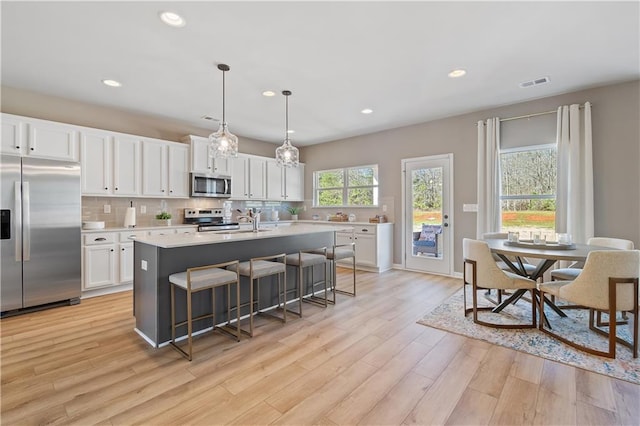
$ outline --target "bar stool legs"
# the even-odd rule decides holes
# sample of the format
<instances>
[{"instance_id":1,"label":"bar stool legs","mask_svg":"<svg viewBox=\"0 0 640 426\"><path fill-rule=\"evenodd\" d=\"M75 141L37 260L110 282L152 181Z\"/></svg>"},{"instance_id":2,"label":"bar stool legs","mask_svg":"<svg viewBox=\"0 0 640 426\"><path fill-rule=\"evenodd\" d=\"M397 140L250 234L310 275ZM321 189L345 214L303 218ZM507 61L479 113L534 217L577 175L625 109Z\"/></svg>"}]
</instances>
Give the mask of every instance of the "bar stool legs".
<instances>
[{"instance_id":1,"label":"bar stool legs","mask_svg":"<svg viewBox=\"0 0 640 426\"><path fill-rule=\"evenodd\" d=\"M230 270L238 271L239 275L248 277L250 282L249 307L249 331L242 330L240 331L253 337L254 329L254 314L259 314L279 320L285 323L287 314L286 302L281 306L281 299L283 292L283 287L286 286L286 263L285 265L286 254L282 254L253 258L248 261L238 263L237 265L231 265L227 267ZM278 283L278 308L282 309L283 313L282 318L272 313L260 310L260 279L267 276L277 275ZM254 297L254 284L256 287L257 298Z\"/></svg>"},{"instance_id":2,"label":"bar stool legs","mask_svg":"<svg viewBox=\"0 0 640 426\"><path fill-rule=\"evenodd\" d=\"M290 311L302 317L302 303L303 301L317 304L326 308L328 302L327 295L327 280L328 276L327 271L327 249L324 247L320 249L301 251L297 253L287 255L286 260L287 265L297 268L297 289L288 291L285 289L285 304L286 302L287 294L292 291L297 291L299 307L299 312ZM315 282L314 275L314 266L323 264L324 270L323 279ZM322 284L324 291L324 298L315 296L315 290L316 286ZM306 268L310 268L311 282L305 283L304 278L304 272ZM303 290L303 284L306 284L311 286L311 296L303 297L306 291L306 285Z\"/></svg>"},{"instance_id":3,"label":"bar stool legs","mask_svg":"<svg viewBox=\"0 0 640 426\"><path fill-rule=\"evenodd\" d=\"M336 297L335 294L338 293L356 297L356 260L355 243L348 243L350 244L337 245L333 246L332 250L327 252L327 256L329 260L331 269L331 277L330 288L333 294L332 300L329 301L329 303L335 304ZM336 262L339 260L347 259L352 258L352 280L353 290L349 291L340 289L337 288L337 267Z\"/></svg>"},{"instance_id":4,"label":"bar stool legs","mask_svg":"<svg viewBox=\"0 0 640 426\"><path fill-rule=\"evenodd\" d=\"M224 268L238 264L238 260L234 261L199 267L190 268L183 272L173 274L169 276L171 304L171 345L182 355L190 361L192 360L193 346L193 321L209 318L212 318L212 331L217 330L239 342L241 333L240 326L240 295L239 276L238 272L233 272ZM193 318L192 307L192 295L203 290L211 290L212 296L212 312ZM215 289L226 285L227 291L227 323L222 326L216 326L216 316ZM186 301L187 309L185 321L176 323L176 314L175 291L176 287L186 290ZM176 344L176 329L187 324L187 351ZM231 305L231 284L236 286L236 305L234 309ZM231 310L236 309L235 328L231 326Z\"/></svg>"}]
</instances>

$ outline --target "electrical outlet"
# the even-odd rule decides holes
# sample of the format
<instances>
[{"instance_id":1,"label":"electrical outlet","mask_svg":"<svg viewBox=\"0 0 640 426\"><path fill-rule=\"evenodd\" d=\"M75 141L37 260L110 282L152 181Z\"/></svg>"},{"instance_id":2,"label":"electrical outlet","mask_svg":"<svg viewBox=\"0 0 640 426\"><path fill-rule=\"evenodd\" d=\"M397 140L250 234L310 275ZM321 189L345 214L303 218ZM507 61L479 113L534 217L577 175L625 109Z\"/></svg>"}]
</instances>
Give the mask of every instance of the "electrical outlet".
<instances>
[{"instance_id":1,"label":"electrical outlet","mask_svg":"<svg viewBox=\"0 0 640 426\"><path fill-rule=\"evenodd\" d=\"M148 265L147 266L147 261L145 260L141 260L141 269L145 271L147 271Z\"/></svg>"},{"instance_id":2,"label":"electrical outlet","mask_svg":"<svg viewBox=\"0 0 640 426\"><path fill-rule=\"evenodd\" d=\"M105 204L103 207L104 213L107 214L111 213L111 205Z\"/></svg>"},{"instance_id":3,"label":"electrical outlet","mask_svg":"<svg viewBox=\"0 0 640 426\"><path fill-rule=\"evenodd\" d=\"M387 211L387 205L383 205L382 207L382 211L385 212Z\"/></svg>"},{"instance_id":4,"label":"electrical outlet","mask_svg":"<svg viewBox=\"0 0 640 426\"><path fill-rule=\"evenodd\" d=\"M140 212L141 214L145 214L146 212L146 205L141 205L140 208Z\"/></svg>"},{"instance_id":5,"label":"electrical outlet","mask_svg":"<svg viewBox=\"0 0 640 426\"><path fill-rule=\"evenodd\" d=\"M307 210L307 206L305 205L303 205L303 211L306 211Z\"/></svg>"}]
</instances>

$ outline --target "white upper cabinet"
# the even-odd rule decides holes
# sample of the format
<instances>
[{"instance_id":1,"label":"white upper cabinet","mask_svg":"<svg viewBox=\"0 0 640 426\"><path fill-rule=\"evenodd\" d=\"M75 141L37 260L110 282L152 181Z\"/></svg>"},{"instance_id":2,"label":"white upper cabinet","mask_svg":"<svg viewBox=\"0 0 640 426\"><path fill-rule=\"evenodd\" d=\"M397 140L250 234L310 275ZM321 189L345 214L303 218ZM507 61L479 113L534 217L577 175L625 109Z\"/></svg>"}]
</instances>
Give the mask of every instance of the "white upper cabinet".
<instances>
[{"instance_id":1,"label":"white upper cabinet","mask_svg":"<svg viewBox=\"0 0 640 426\"><path fill-rule=\"evenodd\" d=\"M169 195L173 197L189 197L189 154L190 150L188 144L170 143L168 147L169 151L168 157L169 187Z\"/></svg>"},{"instance_id":2,"label":"white upper cabinet","mask_svg":"<svg viewBox=\"0 0 640 426\"><path fill-rule=\"evenodd\" d=\"M6 114L2 114L2 127L0 152L4 154L22 155L25 149L26 142L25 139L24 129L26 125L22 119L18 117Z\"/></svg>"},{"instance_id":3,"label":"white upper cabinet","mask_svg":"<svg viewBox=\"0 0 640 426\"><path fill-rule=\"evenodd\" d=\"M82 129L80 133L82 176L82 195L122 196L141 196L141 161L140 140L135 137L110 133L98 130Z\"/></svg>"},{"instance_id":4,"label":"white upper cabinet","mask_svg":"<svg viewBox=\"0 0 640 426\"><path fill-rule=\"evenodd\" d=\"M240 154L238 157L230 160L231 168L231 198L238 200L264 200L266 197L266 158L262 157Z\"/></svg>"},{"instance_id":5,"label":"white upper cabinet","mask_svg":"<svg viewBox=\"0 0 640 426\"><path fill-rule=\"evenodd\" d=\"M9 154L66 161L79 161L79 148L77 127L65 124L7 114L2 114L2 135L1 152Z\"/></svg>"},{"instance_id":6,"label":"white upper cabinet","mask_svg":"<svg viewBox=\"0 0 640 426\"><path fill-rule=\"evenodd\" d=\"M167 197L188 197L189 146L184 144L174 143L156 140L144 139L142 145L142 156L143 188L142 193L144 196Z\"/></svg>"},{"instance_id":7,"label":"white upper cabinet","mask_svg":"<svg viewBox=\"0 0 640 426\"><path fill-rule=\"evenodd\" d=\"M197 136L190 135L182 139L185 142L190 144L191 148L191 172L228 175L230 174L229 159L214 158L209 155L210 146L209 139Z\"/></svg>"},{"instance_id":8,"label":"white upper cabinet","mask_svg":"<svg viewBox=\"0 0 640 426\"><path fill-rule=\"evenodd\" d=\"M266 169L266 197L268 200L281 201L304 201L303 193L304 189L304 165L302 164L295 168L285 168L278 166L276 160L267 160Z\"/></svg>"},{"instance_id":9,"label":"white upper cabinet","mask_svg":"<svg viewBox=\"0 0 640 426\"><path fill-rule=\"evenodd\" d=\"M113 195L126 196L136 196L142 194L142 175L141 140L137 137L121 135L117 135L112 138L113 148L112 154L113 162Z\"/></svg>"}]
</instances>

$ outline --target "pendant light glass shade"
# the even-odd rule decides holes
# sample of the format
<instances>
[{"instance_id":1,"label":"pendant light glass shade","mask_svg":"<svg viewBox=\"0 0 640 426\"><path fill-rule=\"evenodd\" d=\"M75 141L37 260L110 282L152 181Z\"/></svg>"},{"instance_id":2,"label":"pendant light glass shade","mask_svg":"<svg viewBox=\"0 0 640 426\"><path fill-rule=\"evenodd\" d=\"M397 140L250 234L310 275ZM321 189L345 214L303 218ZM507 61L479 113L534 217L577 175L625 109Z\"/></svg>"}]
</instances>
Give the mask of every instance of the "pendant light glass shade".
<instances>
[{"instance_id":1,"label":"pendant light glass shade","mask_svg":"<svg viewBox=\"0 0 640 426\"><path fill-rule=\"evenodd\" d=\"M299 150L291 144L289 137L288 120L288 98L291 94L291 92L286 90L281 93L285 96L286 102L286 126L285 139L283 145L276 149L276 160L278 165L282 167L298 167L299 163Z\"/></svg>"},{"instance_id":2,"label":"pendant light glass shade","mask_svg":"<svg viewBox=\"0 0 640 426\"><path fill-rule=\"evenodd\" d=\"M219 64L218 67L223 73L223 94L222 98L223 102L222 111L222 120L217 131L209 136L210 147L209 154L212 157L221 158L238 157L238 139L236 136L229 132L225 116L225 72L230 70L229 66L225 64Z\"/></svg>"}]
</instances>

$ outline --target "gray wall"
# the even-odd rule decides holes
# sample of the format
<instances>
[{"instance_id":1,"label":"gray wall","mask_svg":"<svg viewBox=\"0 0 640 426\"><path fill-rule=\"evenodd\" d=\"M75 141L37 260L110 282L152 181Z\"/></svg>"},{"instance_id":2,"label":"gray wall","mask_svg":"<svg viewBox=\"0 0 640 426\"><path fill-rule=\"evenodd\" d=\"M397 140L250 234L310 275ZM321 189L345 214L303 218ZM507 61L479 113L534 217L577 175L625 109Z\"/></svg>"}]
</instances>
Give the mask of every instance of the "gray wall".
<instances>
[{"instance_id":1,"label":"gray wall","mask_svg":"<svg viewBox=\"0 0 640 426\"><path fill-rule=\"evenodd\" d=\"M477 143L477 121L492 117L504 118L554 110L559 106L574 103L592 102L595 217L595 235L630 239L640 247L640 173L638 164L640 159L640 81L636 81L607 86L486 110L396 129L302 148L301 156L306 164L305 191L307 198L312 198L312 171L332 168L375 163L379 164L380 196L387 199L394 198L394 263L402 263L401 252L402 226L401 221L401 159L449 153L454 155L454 263L456 271L461 272L462 256L462 239L466 237L475 238L476 214L462 212L462 203L476 203Z\"/></svg>"},{"instance_id":2,"label":"gray wall","mask_svg":"<svg viewBox=\"0 0 640 426\"><path fill-rule=\"evenodd\" d=\"M632 239L640 247L640 109L640 80L596 88L458 116L372 134L301 148L301 160L306 163L305 182L306 205L311 206L313 170L375 163L379 165L380 181L380 198L389 208L387 215L397 223L394 229L394 263L401 263L401 159L448 153L454 153L454 229L455 271L461 271L461 242L463 237L475 237L476 213L462 213L462 203L476 203L476 191L477 121L496 116L504 118L551 110L563 104L592 102L595 206L595 235ZM176 141L186 134L207 136L212 129L190 127L171 119L161 119L127 111L120 111L2 86L1 108L2 112ZM275 144L240 137L240 151L246 153L273 157ZM368 209L355 211L360 221L377 213L382 214L381 210ZM315 209L307 209L301 218L310 218Z\"/></svg>"}]
</instances>

